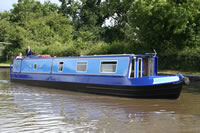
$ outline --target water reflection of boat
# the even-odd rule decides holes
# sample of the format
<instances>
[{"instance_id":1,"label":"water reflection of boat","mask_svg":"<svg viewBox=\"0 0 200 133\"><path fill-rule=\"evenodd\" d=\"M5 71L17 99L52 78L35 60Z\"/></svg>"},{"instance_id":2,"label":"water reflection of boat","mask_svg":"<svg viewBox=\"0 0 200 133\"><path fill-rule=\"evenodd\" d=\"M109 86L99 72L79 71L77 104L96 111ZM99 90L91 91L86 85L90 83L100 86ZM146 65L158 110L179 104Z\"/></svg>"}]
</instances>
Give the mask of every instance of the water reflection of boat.
<instances>
[{"instance_id":1,"label":"water reflection of boat","mask_svg":"<svg viewBox=\"0 0 200 133\"><path fill-rule=\"evenodd\" d=\"M183 76L179 75L173 76L158 76L158 60L157 56L149 55L100 55L98 56L92 56L70 57L46 57L34 56L28 57L21 59L14 59L13 64L13 68L11 68L10 75L11 81L15 81L33 85L49 87L84 92L109 95L129 97L146 98L177 98L180 94L182 87L183 80Z\"/></svg>"}]
</instances>

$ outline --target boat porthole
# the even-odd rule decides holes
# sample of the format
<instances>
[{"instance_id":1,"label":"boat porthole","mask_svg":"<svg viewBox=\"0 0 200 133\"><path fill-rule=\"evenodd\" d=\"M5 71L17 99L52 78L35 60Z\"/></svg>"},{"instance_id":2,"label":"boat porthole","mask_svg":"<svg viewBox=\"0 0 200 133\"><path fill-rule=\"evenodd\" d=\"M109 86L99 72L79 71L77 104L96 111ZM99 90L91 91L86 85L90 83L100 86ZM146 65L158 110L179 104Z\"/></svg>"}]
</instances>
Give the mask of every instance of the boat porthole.
<instances>
[{"instance_id":1,"label":"boat porthole","mask_svg":"<svg viewBox=\"0 0 200 133\"><path fill-rule=\"evenodd\" d=\"M34 64L34 68L36 71L37 67L37 64Z\"/></svg>"}]
</instances>

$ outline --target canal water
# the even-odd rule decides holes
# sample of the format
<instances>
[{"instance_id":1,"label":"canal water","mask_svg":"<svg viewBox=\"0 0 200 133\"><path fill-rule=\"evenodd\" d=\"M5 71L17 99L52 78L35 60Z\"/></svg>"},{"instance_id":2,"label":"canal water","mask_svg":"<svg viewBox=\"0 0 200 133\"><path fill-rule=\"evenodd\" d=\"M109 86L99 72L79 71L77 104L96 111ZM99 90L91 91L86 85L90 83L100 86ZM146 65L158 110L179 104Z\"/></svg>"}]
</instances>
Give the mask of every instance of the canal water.
<instances>
[{"instance_id":1,"label":"canal water","mask_svg":"<svg viewBox=\"0 0 200 133\"><path fill-rule=\"evenodd\" d=\"M184 86L183 90L179 98L175 100L159 99L139 99L123 98L108 96L101 96L97 95L66 91L67 90L60 90L38 87L28 86L21 84L13 83L9 81L9 69L0 69L0 133L43 133L47 132L58 133L200 133L200 82L193 83L189 86Z\"/></svg>"}]
</instances>

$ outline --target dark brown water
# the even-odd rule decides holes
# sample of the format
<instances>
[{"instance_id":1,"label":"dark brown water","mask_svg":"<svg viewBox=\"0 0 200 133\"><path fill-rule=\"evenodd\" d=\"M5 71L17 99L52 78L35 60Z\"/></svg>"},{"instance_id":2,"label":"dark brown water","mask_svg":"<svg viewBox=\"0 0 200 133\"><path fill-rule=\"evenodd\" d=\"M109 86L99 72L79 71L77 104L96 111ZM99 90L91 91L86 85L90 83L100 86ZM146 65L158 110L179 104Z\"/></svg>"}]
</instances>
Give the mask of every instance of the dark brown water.
<instances>
[{"instance_id":1,"label":"dark brown water","mask_svg":"<svg viewBox=\"0 0 200 133\"><path fill-rule=\"evenodd\" d=\"M105 96L101 96L90 94L81 93L52 89L28 86L20 84L12 83L9 80L9 69L0 69L0 133L43 133L47 132L58 133L200 133L200 83L196 82L189 86L184 88L180 96L177 100L155 99L134 99Z\"/></svg>"}]
</instances>

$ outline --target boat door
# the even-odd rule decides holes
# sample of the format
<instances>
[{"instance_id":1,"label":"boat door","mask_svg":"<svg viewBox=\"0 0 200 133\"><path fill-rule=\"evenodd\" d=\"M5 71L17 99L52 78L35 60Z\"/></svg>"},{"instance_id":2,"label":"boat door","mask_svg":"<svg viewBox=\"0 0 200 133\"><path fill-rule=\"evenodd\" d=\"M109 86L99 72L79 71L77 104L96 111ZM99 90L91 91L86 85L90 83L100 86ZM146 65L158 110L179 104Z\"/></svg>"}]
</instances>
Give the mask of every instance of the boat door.
<instances>
[{"instance_id":1,"label":"boat door","mask_svg":"<svg viewBox=\"0 0 200 133\"><path fill-rule=\"evenodd\" d=\"M154 74L154 70L155 72L154 68L154 64L155 60L154 62L155 59L153 58L149 58L148 61L149 66L148 64L149 68L148 66L148 76L153 76Z\"/></svg>"},{"instance_id":2,"label":"boat door","mask_svg":"<svg viewBox=\"0 0 200 133\"><path fill-rule=\"evenodd\" d=\"M136 78L136 58L133 58L131 62L131 64L129 72L129 78Z\"/></svg>"},{"instance_id":3,"label":"boat door","mask_svg":"<svg viewBox=\"0 0 200 133\"><path fill-rule=\"evenodd\" d=\"M139 78L143 76L142 74L143 72L143 68L142 70L143 66L143 59L142 58L138 58L137 69L137 77L139 77Z\"/></svg>"},{"instance_id":4,"label":"boat door","mask_svg":"<svg viewBox=\"0 0 200 133\"><path fill-rule=\"evenodd\" d=\"M149 58L145 57L147 58L143 58L139 57L140 58L133 58L131 64L130 72L130 76L128 77L133 78L141 78L147 76L152 76L152 74L150 74L152 70L149 70L153 67L152 66L153 61L150 61Z\"/></svg>"},{"instance_id":5,"label":"boat door","mask_svg":"<svg viewBox=\"0 0 200 133\"><path fill-rule=\"evenodd\" d=\"M15 59L13 63L13 66L12 71L15 72L20 72L21 70L21 66L22 60L20 59Z\"/></svg>"},{"instance_id":6,"label":"boat door","mask_svg":"<svg viewBox=\"0 0 200 133\"><path fill-rule=\"evenodd\" d=\"M133 58L131 64L129 77L132 78L136 78L144 76L143 75L143 59L141 58Z\"/></svg>"}]
</instances>

